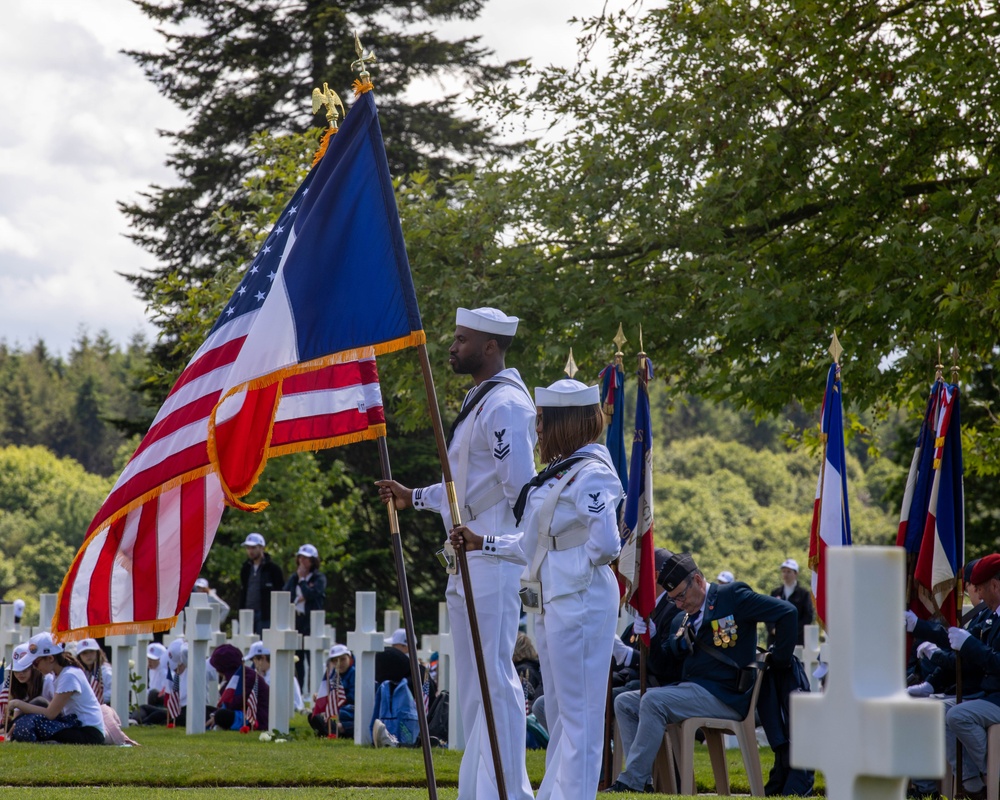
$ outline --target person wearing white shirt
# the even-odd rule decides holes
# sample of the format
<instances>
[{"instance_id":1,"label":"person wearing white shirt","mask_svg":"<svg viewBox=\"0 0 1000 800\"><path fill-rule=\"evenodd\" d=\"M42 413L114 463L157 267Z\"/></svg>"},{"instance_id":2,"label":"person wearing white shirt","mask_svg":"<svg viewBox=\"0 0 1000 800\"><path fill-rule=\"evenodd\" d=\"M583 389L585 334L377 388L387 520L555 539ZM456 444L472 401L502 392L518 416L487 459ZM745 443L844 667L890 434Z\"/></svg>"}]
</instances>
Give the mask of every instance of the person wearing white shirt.
<instances>
[{"instance_id":1,"label":"person wearing white shirt","mask_svg":"<svg viewBox=\"0 0 1000 800\"><path fill-rule=\"evenodd\" d=\"M520 614L519 579L525 563L519 546L499 547L503 535L515 531L513 508L522 486L534 476L535 411L531 396L516 369L506 367L505 355L517 330L518 320L494 308L459 309L456 314L455 338L449 350L449 363L456 374L471 376L474 383L449 434L448 457L454 471L454 490L464 523L486 539L482 549L469 554L468 563L487 679L508 797L503 800L531 800L533 796L525 765L526 720L523 691L512 661ZM446 597L454 639L459 705L466 744L460 768L458 800L493 800L498 794L461 575L450 575ZM401 510L411 507L440 513L447 532L454 526L444 482L412 490L394 481L377 481L381 499ZM445 545L445 559L451 554L451 545Z\"/></svg>"},{"instance_id":2,"label":"person wearing white shirt","mask_svg":"<svg viewBox=\"0 0 1000 800\"><path fill-rule=\"evenodd\" d=\"M535 629L546 701L545 710L550 737L546 754L546 771L537 796L538 800L574 800L596 796L601 770L607 683L618 615L619 587L608 564L619 555L620 543L616 509L624 493L606 446L596 443L604 428L598 387L565 378L546 388L535 388L536 423L541 459L550 466L524 487L514 512L524 514L518 535L528 565L522 576L522 600L527 611L539 614ZM483 538L462 525L453 531L452 544L474 550L483 546Z\"/></svg>"}]
</instances>

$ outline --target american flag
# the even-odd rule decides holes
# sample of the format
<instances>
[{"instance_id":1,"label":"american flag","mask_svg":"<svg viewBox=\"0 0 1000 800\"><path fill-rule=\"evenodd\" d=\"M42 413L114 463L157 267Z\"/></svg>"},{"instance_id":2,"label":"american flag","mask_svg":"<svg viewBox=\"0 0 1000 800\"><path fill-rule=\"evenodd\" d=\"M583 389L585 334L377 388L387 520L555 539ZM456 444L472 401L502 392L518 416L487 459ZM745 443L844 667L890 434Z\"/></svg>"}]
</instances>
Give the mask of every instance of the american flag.
<instances>
[{"instance_id":1,"label":"american flag","mask_svg":"<svg viewBox=\"0 0 1000 800\"><path fill-rule=\"evenodd\" d=\"M99 703L103 703L104 691L102 675L99 664L97 668L92 672L88 672L88 679L95 696Z\"/></svg>"},{"instance_id":2,"label":"american flag","mask_svg":"<svg viewBox=\"0 0 1000 800\"><path fill-rule=\"evenodd\" d=\"M339 710L347 703L346 693L338 671L334 666L328 679L328 710L329 716L335 720L339 718Z\"/></svg>"},{"instance_id":3,"label":"american flag","mask_svg":"<svg viewBox=\"0 0 1000 800\"><path fill-rule=\"evenodd\" d=\"M165 696L165 704L168 715L168 719L172 721L177 719L181 713L180 692L180 676L175 669L171 682L167 684Z\"/></svg>"},{"instance_id":4,"label":"american flag","mask_svg":"<svg viewBox=\"0 0 1000 800\"><path fill-rule=\"evenodd\" d=\"M426 671L425 679L422 685L422 691L423 703L425 715L429 712L430 702L431 682L429 670Z\"/></svg>"},{"instance_id":5,"label":"american flag","mask_svg":"<svg viewBox=\"0 0 1000 800\"><path fill-rule=\"evenodd\" d=\"M252 688L246 699L245 716L245 724L251 729L257 729L258 691L258 686L259 674L255 671L253 672L254 678ZM247 670L244 670L244 680L246 680L246 674Z\"/></svg>"},{"instance_id":6,"label":"american flag","mask_svg":"<svg viewBox=\"0 0 1000 800\"><path fill-rule=\"evenodd\" d=\"M177 381L93 522L60 590L54 629L68 638L170 629L188 598L214 538L225 505L256 511L266 504L246 505L240 498L251 491L269 456L322 448L385 435L385 423L374 357L425 342L374 104L368 92L357 101L324 156L295 193L207 337Z\"/></svg>"}]
</instances>

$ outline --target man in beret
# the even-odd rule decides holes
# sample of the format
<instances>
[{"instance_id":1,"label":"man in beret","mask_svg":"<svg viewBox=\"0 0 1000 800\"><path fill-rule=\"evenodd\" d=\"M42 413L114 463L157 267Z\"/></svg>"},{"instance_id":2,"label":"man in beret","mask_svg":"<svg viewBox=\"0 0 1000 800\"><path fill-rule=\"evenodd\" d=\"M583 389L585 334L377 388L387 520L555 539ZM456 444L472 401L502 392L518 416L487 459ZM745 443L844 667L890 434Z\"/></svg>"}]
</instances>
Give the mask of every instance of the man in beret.
<instances>
[{"instance_id":1,"label":"man in beret","mask_svg":"<svg viewBox=\"0 0 1000 800\"><path fill-rule=\"evenodd\" d=\"M534 449L536 443L534 402L516 369L506 367L505 356L516 332L519 321L496 308L457 309L454 340L449 350L449 363L456 374L469 376L474 382L448 435L448 456L454 472L454 487L464 525L484 538L482 549L468 552L468 565L506 788L509 800L531 800L533 796L525 765L526 720L523 690L512 660L520 616L520 578L525 563L518 536L504 536L516 532L513 509L522 487L535 476ZM458 800L491 800L498 796L461 576L450 575L445 595L454 638L459 704L466 741L458 781ZM410 507L440 513L447 532L454 527L444 483L412 490L392 480L377 482L383 503L393 502L399 511Z\"/></svg>"},{"instance_id":2,"label":"man in beret","mask_svg":"<svg viewBox=\"0 0 1000 800\"><path fill-rule=\"evenodd\" d=\"M797 624L795 608L788 602L753 592L745 583L738 581L721 586L707 582L690 554L673 554L663 566L658 581L666 590L671 601L684 613L672 641L674 652L683 659L682 676L679 683L648 689L642 696L638 691L626 692L618 696L614 703L626 759L624 771L606 792L642 792L651 778L652 767L667 725L681 722L690 717L700 716L740 720L748 714L751 690L740 685L741 671L756 660L756 629L759 622L774 626L776 634L772 652L772 667L780 669L789 667L795 644Z\"/></svg>"},{"instance_id":3,"label":"man in beret","mask_svg":"<svg viewBox=\"0 0 1000 800\"><path fill-rule=\"evenodd\" d=\"M952 627L947 631L950 647L961 656L963 664L967 661L982 670L981 697L965 701L950 708L946 714L946 748L949 761L955 771L956 765L957 740L963 744L963 785L967 797L986 797L984 778L986 771L987 727L1000 722L1000 626L995 619L997 610L1000 606L1000 554L990 554L978 560L971 572L970 581L978 595L989 607L994 618L991 626L983 641L964 628Z\"/></svg>"}]
</instances>

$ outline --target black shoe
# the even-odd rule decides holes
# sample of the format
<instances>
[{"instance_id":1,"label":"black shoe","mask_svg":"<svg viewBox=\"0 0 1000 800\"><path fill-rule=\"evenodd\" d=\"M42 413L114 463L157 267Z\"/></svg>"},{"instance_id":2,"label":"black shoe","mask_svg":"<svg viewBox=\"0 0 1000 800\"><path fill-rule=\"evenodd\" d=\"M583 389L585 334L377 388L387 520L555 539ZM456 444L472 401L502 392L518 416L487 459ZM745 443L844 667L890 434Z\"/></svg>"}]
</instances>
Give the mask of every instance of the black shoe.
<instances>
[{"instance_id":1,"label":"black shoe","mask_svg":"<svg viewBox=\"0 0 1000 800\"><path fill-rule=\"evenodd\" d=\"M644 793L639 790L631 787L624 783L620 780L616 780L610 787L604 789L602 793Z\"/></svg>"}]
</instances>

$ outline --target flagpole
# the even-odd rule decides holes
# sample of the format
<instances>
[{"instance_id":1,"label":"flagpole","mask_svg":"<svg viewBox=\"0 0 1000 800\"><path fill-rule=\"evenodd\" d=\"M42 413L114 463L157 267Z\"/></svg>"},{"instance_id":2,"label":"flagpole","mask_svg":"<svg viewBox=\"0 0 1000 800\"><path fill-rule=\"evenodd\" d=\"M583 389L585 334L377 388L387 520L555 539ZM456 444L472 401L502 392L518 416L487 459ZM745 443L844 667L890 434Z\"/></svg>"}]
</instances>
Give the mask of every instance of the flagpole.
<instances>
[{"instance_id":1,"label":"flagpole","mask_svg":"<svg viewBox=\"0 0 1000 800\"><path fill-rule=\"evenodd\" d=\"M640 351L638 355L637 393L648 392L648 372L646 368L647 355L644 351L642 343L642 333L640 328ZM639 640L640 672L640 697L644 694L647 688L647 674L648 646L641 636ZM648 631L649 619L648 615L645 619ZM640 547L639 554L641 567L642 552Z\"/></svg>"},{"instance_id":2,"label":"flagpole","mask_svg":"<svg viewBox=\"0 0 1000 800\"><path fill-rule=\"evenodd\" d=\"M498 740L483 653L465 547L455 548L469 619L469 626L475 657L499 797L506 799L507 795ZM451 470L446 441L435 390L430 362L425 343L420 343L417 348L432 424L453 525L461 524L462 520Z\"/></svg>"},{"instance_id":3,"label":"flagpole","mask_svg":"<svg viewBox=\"0 0 1000 800\"><path fill-rule=\"evenodd\" d=\"M961 740L956 738L956 768L954 777L957 789L954 793L957 798L966 796L962 779L964 748ZM957 594L954 598L956 609L956 625L961 626L961 613L964 595L964 535L962 545L963 551L960 555L962 563L960 564L957 585ZM962 659L960 651L956 651L956 705L963 703ZM952 383L957 386L959 368L957 363L958 359L957 343L952 351L953 363L951 368L952 378ZM943 379L943 367L941 363L940 343L938 349L937 379ZM957 395L954 402L958 402Z\"/></svg>"},{"instance_id":4,"label":"flagpole","mask_svg":"<svg viewBox=\"0 0 1000 800\"><path fill-rule=\"evenodd\" d=\"M408 647L408 656L410 665L411 687L416 700L416 693L422 685L417 657L417 648L407 580L405 569L397 511L393 502L386 504L389 519L390 535L396 570ZM428 789L431 800L437 800L437 792L426 713L424 703L417 699L416 707ZM388 481L392 480L390 461L385 437L379 436L377 440L382 476L383 480Z\"/></svg>"},{"instance_id":5,"label":"flagpole","mask_svg":"<svg viewBox=\"0 0 1000 800\"><path fill-rule=\"evenodd\" d=\"M329 667L326 676L328 689L327 698L327 739L336 738L332 733L331 728L331 723L334 715L333 715L331 706L334 702L334 696L332 692L332 671L337 671L335 666L330 671Z\"/></svg>"}]
</instances>

